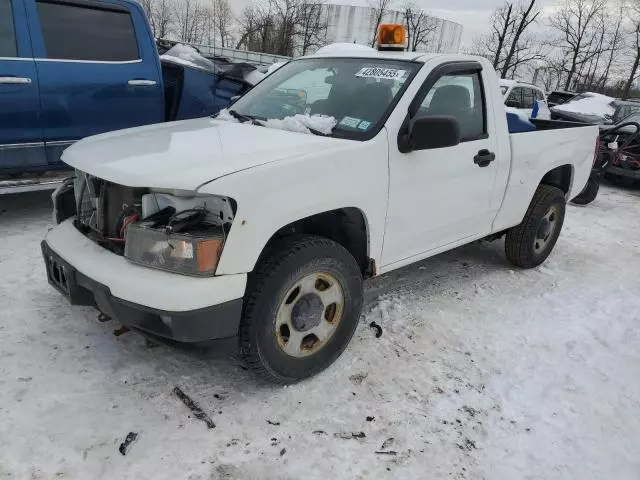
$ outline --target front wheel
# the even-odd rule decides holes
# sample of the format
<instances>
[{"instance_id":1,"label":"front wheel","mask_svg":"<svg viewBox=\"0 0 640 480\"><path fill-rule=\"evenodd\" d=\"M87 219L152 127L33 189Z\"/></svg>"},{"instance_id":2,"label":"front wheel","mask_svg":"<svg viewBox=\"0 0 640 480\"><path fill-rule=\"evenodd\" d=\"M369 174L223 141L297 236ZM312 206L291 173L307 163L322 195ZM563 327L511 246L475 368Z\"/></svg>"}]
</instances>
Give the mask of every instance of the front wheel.
<instances>
[{"instance_id":1,"label":"front wheel","mask_svg":"<svg viewBox=\"0 0 640 480\"><path fill-rule=\"evenodd\" d=\"M553 250L561 231L563 225L566 207L566 202L564 194L559 188L547 185L540 185L537 189L521 224L508 230L506 235L505 246L506 255L509 261L516 266L523 268L533 268L543 263Z\"/></svg>"},{"instance_id":2,"label":"front wheel","mask_svg":"<svg viewBox=\"0 0 640 480\"><path fill-rule=\"evenodd\" d=\"M590 176L586 186L581 193L572 200L572 203L579 205L585 205L589 204L594 201L598 194L600 185L600 178L595 175Z\"/></svg>"},{"instance_id":3,"label":"front wheel","mask_svg":"<svg viewBox=\"0 0 640 480\"><path fill-rule=\"evenodd\" d=\"M250 369L269 380L279 383L292 383L317 374L336 360L346 348L356 328L362 309L363 285L361 272L355 258L340 244L321 237L307 235L291 237L272 246L250 278L240 331L240 352Z\"/></svg>"}]
</instances>

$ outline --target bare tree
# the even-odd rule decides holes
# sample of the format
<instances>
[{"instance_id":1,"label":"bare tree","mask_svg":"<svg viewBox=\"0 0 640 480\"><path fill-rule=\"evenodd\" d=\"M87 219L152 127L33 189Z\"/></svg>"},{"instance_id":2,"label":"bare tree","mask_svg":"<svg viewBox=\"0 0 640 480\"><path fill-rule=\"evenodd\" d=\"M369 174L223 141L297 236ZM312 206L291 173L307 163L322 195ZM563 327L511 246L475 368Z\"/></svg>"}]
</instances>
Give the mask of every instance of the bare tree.
<instances>
[{"instance_id":1,"label":"bare tree","mask_svg":"<svg viewBox=\"0 0 640 480\"><path fill-rule=\"evenodd\" d=\"M418 7L413 0L409 0L404 4L403 11L407 29L407 51L417 51L418 47L427 46L438 26L434 18L426 14L425 11Z\"/></svg>"},{"instance_id":2,"label":"bare tree","mask_svg":"<svg viewBox=\"0 0 640 480\"><path fill-rule=\"evenodd\" d=\"M636 0L633 9L634 14L631 19L633 25L631 35L634 40L632 46L633 58L634 58L630 73L623 90L623 98L629 98L634 83L640 75L639 75L638 71L640 67L640 0Z\"/></svg>"},{"instance_id":3,"label":"bare tree","mask_svg":"<svg viewBox=\"0 0 640 480\"><path fill-rule=\"evenodd\" d=\"M528 4L515 4L509 1L494 11L491 17L492 30L490 34L475 40L473 52L489 59L502 77L514 77L519 68L541 59L545 53L542 44L539 39L530 33L530 27L536 23L541 11L535 7L536 0L528 0Z\"/></svg>"},{"instance_id":4,"label":"bare tree","mask_svg":"<svg viewBox=\"0 0 640 480\"><path fill-rule=\"evenodd\" d=\"M492 15L491 19L493 32L491 38L497 42L493 54L493 68L497 70L500 63L502 51L504 47L507 36L511 30L515 21L512 15L513 11L513 4L509 3L504 6L497 9ZM490 42L488 42L487 46L491 52Z\"/></svg>"},{"instance_id":5,"label":"bare tree","mask_svg":"<svg viewBox=\"0 0 640 480\"><path fill-rule=\"evenodd\" d=\"M310 49L322 46L326 43L326 37L328 25L328 18L326 17L321 0L308 0L299 5L298 22L299 51L302 55L306 55Z\"/></svg>"},{"instance_id":6,"label":"bare tree","mask_svg":"<svg viewBox=\"0 0 640 480\"><path fill-rule=\"evenodd\" d=\"M211 16L214 32L214 37L217 43L223 48L228 46L232 42L233 14L228 0L213 0L211 10Z\"/></svg>"},{"instance_id":7,"label":"bare tree","mask_svg":"<svg viewBox=\"0 0 640 480\"><path fill-rule=\"evenodd\" d=\"M597 83L600 88L604 89L608 82L616 58L624 47L625 39L624 24L627 4L625 0L620 0L616 13L615 20L615 29L609 33L608 44L607 48L608 52L608 56L605 65L606 65Z\"/></svg>"},{"instance_id":8,"label":"bare tree","mask_svg":"<svg viewBox=\"0 0 640 480\"><path fill-rule=\"evenodd\" d=\"M374 48L376 41L378 29L389 9L392 0L369 0L369 5L372 9L371 16L371 21L373 29L373 38L371 44Z\"/></svg>"},{"instance_id":9,"label":"bare tree","mask_svg":"<svg viewBox=\"0 0 640 480\"><path fill-rule=\"evenodd\" d=\"M520 6L513 23L514 29L510 41L501 74L502 77L506 77L509 70L513 69L515 74L515 70L520 63L524 63L532 59L525 60L528 56L525 52L532 49L532 45L536 42L530 38L521 43L523 35L529 26L535 23L540 14L540 10L534 8L536 0L531 0L528 6ZM533 56L536 58L537 54Z\"/></svg>"},{"instance_id":10,"label":"bare tree","mask_svg":"<svg viewBox=\"0 0 640 480\"><path fill-rule=\"evenodd\" d=\"M176 3L174 13L177 26L177 33L180 40L187 43L202 43L207 31L207 27L209 15L209 10L197 0L181 0Z\"/></svg>"},{"instance_id":11,"label":"bare tree","mask_svg":"<svg viewBox=\"0 0 640 480\"><path fill-rule=\"evenodd\" d=\"M140 0L141 3L149 20L153 33L156 38L165 38L170 35L173 29L173 13L174 9L171 0Z\"/></svg>"},{"instance_id":12,"label":"bare tree","mask_svg":"<svg viewBox=\"0 0 640 480\"><path fill-rule=\"evenodd\" d=\"M562 82L566 67L566 57L563 55L555 57L547 58L535 69L533 83L543 85L546 91L550 91L559 89Z\"/></svg>"},{"instance_id":13,"label":"bare tree","mask_svg":"<svg viewBox=\"0 0 640 480\"><path fill-rule=\"evenodd\" d=\"M569 60L566 74L565 89L569 90L573 84L576 76L582 67L600 52L595 46L598 42L600 32L598 28L599 21L606 10L606 0L564 0L563 4L550 19L550 25L559 34L560 38L557 44L565 53Z\"/></svg>"},{"instance_id":14,"label":"bare tree","mask_svg":"<svg viewBox=\"0 0 640 480\"><path fill-rule=\"evenodd\" d=\"M501 72L503 78L508 78L513 79L517 77L520 70L524 67L534 64L538 61L543 60L548 53L545 46L541 43L539 39L531 34L528 34L521 37L516 45L510 58L509 63L504 62Z\"/></svg>"},{"instance_id":15,"label":"bare tree","mask_svg":"<svg viewBox=\"0 0 640 480\"><path fill-rule=\"evenodd\" d=\"M252 4L243 10L238 21L238 28L240 37L236 45L236 49L240 49L243 45L248 48L250 48L250 44L255 43L255 38L260 31L264 26L264 17L263 13L259 8Z\"/></svg>"},{"instance_id":16,"label":"bare tree","mask_svg":"<svg viewBox=\"0 0 640 480\"><path fill-rule=\"evenodd\" d=\"M270 0L270 11L273 12L276 26L275 31L275 42L270 49L272 53L280 55L292 56L294 54L295 42L295 36L297 32L297 21L301 4L304 0Z\"/></svg>"},{"instance_id":17,"label":"bare tree","mask_svg":"<svg viewBox=\"0 0 640 480\"><path fill-rule=\"evenodd\" d=\"M251 5L244 10L239 22L240 39L236 48L244 46L248 49L287 56L292 56L297 53L306 54L313 48L325 44L328 19L322 4L320 0L271 0L265 5Z\"/></svg>"}]
</instances>

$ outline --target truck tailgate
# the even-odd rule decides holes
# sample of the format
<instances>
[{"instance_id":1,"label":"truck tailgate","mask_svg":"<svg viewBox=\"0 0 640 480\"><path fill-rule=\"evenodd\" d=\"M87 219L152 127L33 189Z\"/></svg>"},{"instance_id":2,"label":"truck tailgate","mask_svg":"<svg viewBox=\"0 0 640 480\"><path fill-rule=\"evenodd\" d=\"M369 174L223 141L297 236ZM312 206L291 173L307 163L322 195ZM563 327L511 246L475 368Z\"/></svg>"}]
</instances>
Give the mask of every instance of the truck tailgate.
<instances>
[{"instance_id":1,"label":"truck tailgate","mask_svg":"<svg viewBox=\"0 0 640 480\"><path fill-rule=\"evenodd\" d=\"M550 129L509 135L511 148L511 166L507 188L501 209L494 223L494 232L519 224L525 214L535 190L546 173L560 166L569 165L573 168L573 178L567 200L574 198L582 191L589 177L594 160L599 130L597 126L583 126L572 128Z\"/></svg>"}]
</instances>

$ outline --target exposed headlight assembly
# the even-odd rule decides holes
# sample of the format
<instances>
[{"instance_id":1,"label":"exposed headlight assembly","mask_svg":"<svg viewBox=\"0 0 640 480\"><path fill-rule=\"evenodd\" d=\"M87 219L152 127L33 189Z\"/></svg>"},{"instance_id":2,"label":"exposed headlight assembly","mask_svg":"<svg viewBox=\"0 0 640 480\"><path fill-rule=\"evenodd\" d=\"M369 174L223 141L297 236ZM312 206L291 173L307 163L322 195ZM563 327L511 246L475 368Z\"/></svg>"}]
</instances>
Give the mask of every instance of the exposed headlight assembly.
<instances>
[{"instance_id":1,"label":"exposed headlight assembly","mask_svg":"<svg viewBox=\"0 0 640 480\"><path fill-rule=\"evenodd\" d=\"M214 276L222 252L226 235L234 214L230 199L211 196L194 197L187 199L162 193L152 193L155 208L149 208L143 219L128 226L126 231L125 256L131 262L153 268L190 276ZM143 197L143 206L150 203Z\"/></svg>"}]
</instances>

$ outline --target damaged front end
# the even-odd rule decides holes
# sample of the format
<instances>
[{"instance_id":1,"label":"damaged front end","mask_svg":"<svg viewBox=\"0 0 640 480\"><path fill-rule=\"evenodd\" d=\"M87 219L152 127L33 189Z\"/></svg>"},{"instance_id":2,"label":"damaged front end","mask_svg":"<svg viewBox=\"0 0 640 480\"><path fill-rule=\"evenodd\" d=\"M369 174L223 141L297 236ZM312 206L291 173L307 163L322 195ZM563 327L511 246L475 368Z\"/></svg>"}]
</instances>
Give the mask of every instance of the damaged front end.
<instances>
[{"instance_id":1,"label":"damaged front end","mask_svg":"<svg viewBox=\"0 0 640 480\"><path fill-rule=\"evenodd\" d=\"M137 264L152 268L190 276L210 276L214 275L227 236L232 224L236 209L235 203L231 198L187 191L132 187L120 185L78 171L75 178L67 181L53 194L54 220L58 223L75 216L74 225L84 235L100 246Z\"/></svg>"}]
</instances>

